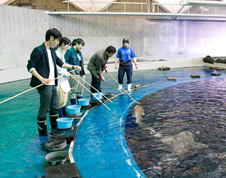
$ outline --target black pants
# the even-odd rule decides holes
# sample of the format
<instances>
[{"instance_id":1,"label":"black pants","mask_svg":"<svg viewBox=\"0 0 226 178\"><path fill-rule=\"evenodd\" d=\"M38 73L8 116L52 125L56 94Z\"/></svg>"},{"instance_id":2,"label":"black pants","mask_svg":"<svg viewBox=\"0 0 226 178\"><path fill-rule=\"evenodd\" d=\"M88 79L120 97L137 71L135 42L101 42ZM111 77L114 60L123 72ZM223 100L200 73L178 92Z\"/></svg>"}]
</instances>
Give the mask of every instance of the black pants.
<instances>
[{"instance_id":1,"label":"black pants","mask_svg":"<svg viewBox=\"0 0 226 178\"><path fill-rule=\"evenodd\" d=\"M119 84L123 84L123 80L125 72L126 72L127 78L127 84L133 83L132 82L132 71L133 73L132 63L130 63L132 62L128 63L125 65L124 66L120 64L118 72L118 82Z\"/></svg>"},{"instance_id":2,"label":"black pants","mask_svg":"<svg viewBox=\"0 0 226 178\"><path fill-rule=\"evenodd\" d=\"M38 88L37 87L38 92L40 95L40 106L38 114L38 118L45 118L48 113L51 115L49 116L53 116L57 115L58 117L59 110L59 106L56 87L55 85L44 85Z\"/></svg>"},{"instance_id":3,"label":"black pants","mask_svg":"<svg viewBox=\"0 0 226 178\"><path fill-rule=\"evenodd\" d=\"M91 76L92 74L92 78L91 85L92 86L97 89L97 90L101 92L101 88L100 87L101 83L101 79L96 78L92 73ZM95 90L91 87L91 92L94 93L98 91Z\"/></svg>"}]
</instances>

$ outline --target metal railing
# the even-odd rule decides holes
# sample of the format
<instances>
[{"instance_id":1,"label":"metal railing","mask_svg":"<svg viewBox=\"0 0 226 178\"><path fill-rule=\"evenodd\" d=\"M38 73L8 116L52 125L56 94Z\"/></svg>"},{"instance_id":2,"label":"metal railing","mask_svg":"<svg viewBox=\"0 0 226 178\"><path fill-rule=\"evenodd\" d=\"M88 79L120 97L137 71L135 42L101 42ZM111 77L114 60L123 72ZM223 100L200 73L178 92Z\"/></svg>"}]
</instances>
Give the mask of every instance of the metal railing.
<instances>
[{"instance_id":1,"label":"metal railing","mask_svg":"<svg viewBox=\"0 0 226 178\"><path fill-rule=\"evenodd\" d=\"M211 1L199 0L183 0L179 3L178 4L174 3L175 4L169 3L160 3L156 0L153 0L152 3L152 13L160 13L160 11L159 9L161 8L168 13L173 13L164 7L164 5L179 6L183 7L186 6L191 6L185 10L181 11L182 9L178 12L177 12L179 15L180 11L183 13L190 14L190 8L192 8L194 6L199 6L200 8L200 12L199 10L198 14L204 14L204 12L209 10L209 7L215 7L215 13L213 14L217 15L218 7L226 7L226 2ZM106 12L108 12L108 8L113 4L120 4L124 6L124 13L126 13L126 5L140 5L141 9L141 13L143 13L143 5L146 5L147 7L147 12L150 13L150 0L145 0L147 1L142 3L136 2L118 2L112 1L114 2L104 1L84 1L72 0L70 1L63 1L63 3L67 3L68 9L68 13L70 10L70 3L75 3L74 6L77 3L83 4L84 3L93 3L91 4L99 3L106 4L106 6L100 11L102 12L106 10Z\"/></svg>"},{"instance_id":2,"label":"metal railing","mask_svg":"<svg viewBox=\"0 0 226 178\"><path fill-rule=\"evenodd\" d=\"M204 14L204 11L209 11L209 7L214 7L214 14L217 15L217 8L220 7L226 8L226 2L210 1L204 1L200 0L195 1L191 0L190 2L189 0L186 2L183 1L177 4L164 3L160 3L156 1L153 1L152 4L152 11L154 14L156 10L158 14L159 12L160 7L166 11L164 5L168 5L181 6L191 6L182 13L185 13L190 14L190 11L189 11L192 7L196 6L200 7L200 10L202 14Z\"/></svg>"},{"instance_id":3,"label":"metal railing","mask_svg":"<svg viewBox=\"0 0 226 178\"><path fill-rule=\"evenodd\" d=\"M124 6L124 12L126 12L126 4L135 5L141 5L141 12L143 12L143 5L147 5L148 3L147 1L149 0L146 0L146 3L129 2L115 2L101 1L97 1L93 2L92 0L92 2L88 1L81 1L83 2L79 1L63 1L63 3L67 3L68 5L68 12L70 11L69 7L70 3L100 3L107 4L106 8L106 12L108 12L108 7L112 5L113 4L123 4Z\"/></svg>"}]
</instances>

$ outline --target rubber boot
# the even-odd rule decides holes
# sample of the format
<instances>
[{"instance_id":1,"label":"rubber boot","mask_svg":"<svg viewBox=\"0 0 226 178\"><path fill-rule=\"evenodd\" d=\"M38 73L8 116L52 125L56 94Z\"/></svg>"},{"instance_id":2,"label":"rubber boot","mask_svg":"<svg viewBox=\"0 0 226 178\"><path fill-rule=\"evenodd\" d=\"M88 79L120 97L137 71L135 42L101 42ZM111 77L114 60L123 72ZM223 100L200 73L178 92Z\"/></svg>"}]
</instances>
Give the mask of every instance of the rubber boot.
<instances>
[{"instance_id":1,"label":"rubber boot","mask_svg":"<svg viewBox=\"0 0 226 178\"><path fill-rule=\"evenodd\" d=\"M60 118L64 117L63 110L62 108L59 108L59 116Z\"/></svg>"},{"instance_id":2,"label":"rubber boot","mask_svg":"<svg viewBox=\"0 0 226 178\"><path fill-rule=\"evenodd\" d=\"M118 89L116 90L121 90L122 89L122 85L119 85Z\"/></svg>"},{"instance_id":3,"label":"rubber boot","mask_svg":"<svg viewBox=\"0 0 226 178\"><path fill-rule=\"evenodd\" d=\"M46 117L44 118L37 118L37 122L39 134L41 136L49 136L49 133L47 131L47 124Z\"/></svg>"},{"instance_id":4,"label":"rubber boot","mask_svg":"<svg viewBox=\"0 0 226 178\"><path fill-rule=\"evenodd\" d=\"M50 117L51 129L57 129L57 123L56 119L60 118L59 117L59 115L57 114L55 115L50 115Z\"/></svg>"},{"instance_id":5,"label":"rubber boot","mask_svg":"<svg viewBox=\"0 0 226 178\"><path fill-rule=\"evenodd\" d=\"M75 105L76 103L76 99L74 98L75 99L70 99L71 105Z\"/></svg>"},{"instance_id":6,"label":"rubber boot","mask_svg":"<svg viewBox=\"0 0 226 178\"><path fill-rule=\"evenodd\" d=\"M66 106L65 106L60 109L62 109L62 113L64 117L68 117L67 116Z\"/></svg>"},{"instance_id":7,"label":"rubber boot","mask_svg":"<svg viewBox=\"0 0 226 178\"><path fill-rule=\"evenodd\" d=\"M132 83L131 83L127 85L128 87L128 92L129 92L133 91L131 89Z\"/></svg>"}]
</instances>

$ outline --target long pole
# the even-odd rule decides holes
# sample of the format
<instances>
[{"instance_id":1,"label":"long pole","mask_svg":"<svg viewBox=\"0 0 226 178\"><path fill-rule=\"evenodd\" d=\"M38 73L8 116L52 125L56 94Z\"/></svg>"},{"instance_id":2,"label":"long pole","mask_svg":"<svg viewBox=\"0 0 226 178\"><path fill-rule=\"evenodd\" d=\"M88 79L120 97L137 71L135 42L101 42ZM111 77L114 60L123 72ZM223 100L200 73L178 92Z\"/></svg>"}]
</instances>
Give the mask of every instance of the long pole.
<instances>
[{"instance_id":1,"label":"long pole","mask_svg":"<svg viewBox=\"0 0 226 178\"><path fill-rule=\"evenodd\" d=\"M34 87L30 89L16 95L5 100L0 102L0 104L1 104L12 99L17 97L28 92L40 87L41 86L45 84L41 84L39 85ZM62 74L64 75L58 76L58 77L51 80L52 81L53 81L67 74Z\"/></svg>"},{"instance_id":2,"label":"long pole","mask_svg":"<svg viewBox=\"0 0 226 178\"><path fill-rule=\"evenodd\" d=\"M125 92L126 93L127 93L134 102L138 103L138 102L134 100L130 94L122 87L122 88ZM111 79L115 80L115 82L119 85L120 85L112 75L108 72L107 73L113 78Z\"/></svg>"},{"instance_id":3,"label":"long pole","mask_svg":"<svg viewBox=\"0 0 226 178\"><path fill-rule=\"evenodd\" d=\"M98 98L88 89L80 82L75 78L72 78L75 80L81 85L90 93L100 102L108 109L110 110L110 108L109 108Z\"/></svg>"},{"instance_id":4,"label":"long pole","mask_svg":"<svg viewBox=\"0 0 226 178\"><path fill-rule=\"evenodd\" d=\"M77 75L79 78L91 87L96 91L99 93L101 92L87 82L83 79L81 79L83 78L79 76L79 75ZM108 98L102 93L101 93L104 97L104 99L105 97L108 101L113 102Z\"/></svg>"}]
</instances>

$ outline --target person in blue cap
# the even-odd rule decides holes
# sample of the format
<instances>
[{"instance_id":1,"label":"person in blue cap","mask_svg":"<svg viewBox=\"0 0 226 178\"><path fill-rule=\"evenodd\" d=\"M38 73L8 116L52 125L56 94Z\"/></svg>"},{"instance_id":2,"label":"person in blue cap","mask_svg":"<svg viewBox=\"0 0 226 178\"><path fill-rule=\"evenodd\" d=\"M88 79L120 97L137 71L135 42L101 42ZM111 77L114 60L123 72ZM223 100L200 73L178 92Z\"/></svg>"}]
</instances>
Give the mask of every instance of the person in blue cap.
<instances>
[{"instance_id":1,"label":"person in blue cap","mask_svg":"<svg viewBox=\"0 0 226 178\"><path fill-rule=\"evenodd\" d=\"M129 47L129 39L126 38L122 40L123 47L119 48L119 49L116 56L115 67L116 71L118 68L118 61L121 61L119 62L118 79L118 83L120 84L118 90L121 90L122 88L123 80L125 72L126 72L127 78L128 92L131 92L132 80L132 75L133 69L131 60L133 60L135 64L136 68L137 69L138 69L138 65L135 58L136 57L134 52L132 48Z\"/></svg>"}]
</instances>

